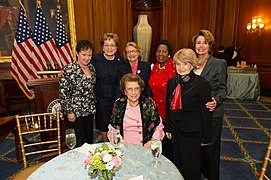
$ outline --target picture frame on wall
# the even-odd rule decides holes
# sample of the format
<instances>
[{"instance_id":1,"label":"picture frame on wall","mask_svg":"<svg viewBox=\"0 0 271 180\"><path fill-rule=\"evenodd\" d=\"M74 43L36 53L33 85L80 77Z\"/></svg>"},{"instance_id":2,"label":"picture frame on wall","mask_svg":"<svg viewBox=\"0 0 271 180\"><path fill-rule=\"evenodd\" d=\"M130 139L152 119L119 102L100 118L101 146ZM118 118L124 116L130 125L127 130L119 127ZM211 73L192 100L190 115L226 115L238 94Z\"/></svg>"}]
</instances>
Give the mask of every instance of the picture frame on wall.
<instances>
[{"instance_id":1,"label":"picture frame on wall","mask_svg":"<svg viewBox=\"0 0 271 180\"><path fill-rule=\"evenodd\" d=\"M15 35L18 21L19 9L20 5L18 0L0 0L0 40L1 38L0 45L0 63L11 62L11 58ZM76 34L74 16L73 0L59 0L59 3L61 7L61 13L63 17L63 22L66 28L66 31L68 34L73 53L75 55L76 38ZM51 31L54 38L56 33L56 20L58 0L45 0L41 0L42 11ZM22 0L28 17L28 21L30 25L33 33L34 29L34 25L36 13L36 0Z\"/></svg>"}]
</instances>

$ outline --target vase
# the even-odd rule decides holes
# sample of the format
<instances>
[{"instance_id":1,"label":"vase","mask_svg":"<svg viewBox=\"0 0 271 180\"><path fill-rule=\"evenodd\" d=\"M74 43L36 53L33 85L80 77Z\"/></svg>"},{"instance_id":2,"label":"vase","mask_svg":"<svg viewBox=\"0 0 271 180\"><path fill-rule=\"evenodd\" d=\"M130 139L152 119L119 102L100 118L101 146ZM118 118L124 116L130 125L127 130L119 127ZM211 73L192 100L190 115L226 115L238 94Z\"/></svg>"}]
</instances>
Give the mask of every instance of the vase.
<instances>
[{"instance_id":1,"label":"vase","mask_svg":"<svg viewBox=\"0 0 271 180\"><path fill-rule=\"evenodd\" d=\"M112 180L113 178L113 174L111 173L107 170L102 170L104 171L99 171L98 174L98 180Z\"/></svg>"},{"instance_id":2,"label":"vase","mask_svg":"<svg viewBox=\"0 0 271 180\"><path fill-rule=\"evenodd\" d=\"M152 36L152 29L148 22L148 18L147 15L138 15L138 21L134 28L133 29L133 36L134 42L136 42L141 49L142 53L142 59L140 60L147 61L148 61L150 53Z\"/></svg>"}]
</instances>

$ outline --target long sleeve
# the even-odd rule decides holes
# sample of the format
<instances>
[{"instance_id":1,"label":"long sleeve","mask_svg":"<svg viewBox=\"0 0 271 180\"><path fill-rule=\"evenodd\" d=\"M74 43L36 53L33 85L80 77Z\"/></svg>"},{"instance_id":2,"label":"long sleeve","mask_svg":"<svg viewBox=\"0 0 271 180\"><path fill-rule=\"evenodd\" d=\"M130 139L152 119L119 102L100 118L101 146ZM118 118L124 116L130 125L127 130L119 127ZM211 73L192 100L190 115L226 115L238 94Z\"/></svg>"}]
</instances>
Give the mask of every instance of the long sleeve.
<instances>
[{"instance_id":1,"label":"long sleeve","mask_svg":"<svg viewBox=\"0 0 271 180\"><path fill-rule=\"evenodd\" d=\"M112 131L116 129L110 125L112 124L110 124L109 123L108 128L107 136L110 142L114 141L113 140L111 132ZM120 138L121 140L119 141L124 142L125 142L122 136L120 134Z\"/></svg>"},{"instance_id":2,"label":"long sleeve","mask_svg":"<svg viewBox=\"0 0 271 180\"><path fill-rule=\"evenodd\" d=\"M62 72L62 76L59 81L59 97L61 100L61 107L62 113L66 115L72 112L72 109L70 105L72 104L71 89L71 84L69 76L68 76L65 67Z\"/></svg>"},{"instance_id":3,"label":"long sleeve","mask_svg":"<svg viewBox=\"0 0 271 180\"><path fill-rule=\"evenodd\" d=\"M89 63L89 68L91 73L91 77L86 77L79 64L76 61L64 67L60 81L59 96L61 100L61 108L64 114L66 115L72 112L78 117L82 117L87 116L96 112L95 104L96 98L94 93L94 89L96 82L96 75L94 67Z\"/></svg>"},{"instance_id":4,"label":"long sleeve","mask_svg":"<svg viewBox=\"0 0 271 180\"><path fill-rule=\"evenodd\" d=\"M163 130L164 128L164 126L160 117L160 123L159 124L155 129L155 131L152 138L154 139L161 140L164 138L165 134Z\"/></svg>"},{"instance_id":5,"label":"long sleeve","mask_svg":"<svg viewBox=\"0 0 271 180\"><path fill-rule=\"evenodd\" d=\"M210 143L211 139L212 125L212 111L211 113L207 107L206 109L206 103L211 101L211 89L209 84L207 81L203 80L200 86L201 87L200 94L200 107L201 113L202 135L202 143Z\"/></svg>"},{"instance_id":6,"label":"long sleeve","mask_svg":"<svg viewBox=\"0 0 271 180\"><path fill-rule=\"evenodd\" d=\"M172 119L170 117L170 107L171 99L173 91L172 88L173 90L173 85L174 79L177 77L170 79L169 80L167 85L166 98L166 112L167 126L165 130L166 132L170 132L171 133L174 127Z\"/></svg>"},{"instance_id":7,"label":"long sleeve","mask_svg":"<svg viewBox=\"0 0 271 180\"><path fill-rule=\"evenodd\" d=\"M218 106L226 99L227 89L227 65L225 61L223 60L219 60L222 61L218 64L216 64L220 66L217 66L218 70L217 77L217 83L216 87L217 87L216 93L214 97L218 104Z\"/></svg>"},{"instance_id":8,"label":"long sleeve","mask_svg":"<svg viewBox=\"0 0 271 180\"><path fill-rule=\"evenodd\" d=\"M153 94L151 89L149 85L149 80L151 75L151 68L150 63L147 68L147 80L148 80L146 83L145 81L145 86L147 95L145 96L152 97L153 97Z\"/></svg>"}]
</instances>

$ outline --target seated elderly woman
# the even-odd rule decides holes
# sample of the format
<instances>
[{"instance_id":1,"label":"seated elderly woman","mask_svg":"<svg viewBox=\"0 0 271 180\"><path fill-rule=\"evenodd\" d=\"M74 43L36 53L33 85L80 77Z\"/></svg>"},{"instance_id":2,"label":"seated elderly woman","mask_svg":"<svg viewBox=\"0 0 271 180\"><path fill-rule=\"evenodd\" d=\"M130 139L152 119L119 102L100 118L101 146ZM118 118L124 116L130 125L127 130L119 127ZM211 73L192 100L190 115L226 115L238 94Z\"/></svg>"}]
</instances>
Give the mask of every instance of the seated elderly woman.
<instances>
[{"instance_id":1,"label":"seated elderly woman","mask_svg":"<svg viewBox=\"0 0 271 180\"><path fill-rule=\"evenodd\" d=\"M153 139L162 140L164 136L163 125L158 114L158 111L152 99L148 97L143 97L142 92L144 89L144 81L136 74L129 73L123 76L120 81L120 90L124 97L116 100L113 107L113 111L111 120L109 125L108 138L112 143L111 131L115 129L119 129L120 131L122 141L129 143L141 145L150 148L152 138Z\"/></svg>"}]
</instances>

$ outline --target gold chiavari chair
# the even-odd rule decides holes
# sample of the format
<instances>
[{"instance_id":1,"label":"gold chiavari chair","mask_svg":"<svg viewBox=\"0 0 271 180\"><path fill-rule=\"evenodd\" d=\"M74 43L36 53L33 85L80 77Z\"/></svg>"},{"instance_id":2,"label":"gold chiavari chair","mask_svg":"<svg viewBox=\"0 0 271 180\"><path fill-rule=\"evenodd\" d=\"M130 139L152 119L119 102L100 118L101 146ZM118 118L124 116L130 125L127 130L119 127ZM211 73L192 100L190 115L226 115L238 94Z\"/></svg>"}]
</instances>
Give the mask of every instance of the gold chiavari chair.
<instances>
[{"instance_id":1,"label":"gold chiavari chair","mask_svg":"<svg viewBox=\"0 0 271 180\"><path fill-rule=\"evenodd\" d=\"M271 177L269 177L266 175L267 169L269 167L271 170L271 166L269 166L267 165L271 165L268 163L271 163L271 158L270 160L271 156L270 158L271 154L271 138L268 145L265 157L263 161L263 163L260 174L259 179L259 180L263 180L265 179L270 180Z\"/></svg>"},{"instance_id":2,"label":"gold chiavari chair","mask_svg":"<svg viewBox=\"0 0 271 180\"><path fill-rule=\"evenodd\" d=\"M44 113L28 115L24 115L22 116L16 115L17 128L18 132L24 168L20 173L15 175L14 179L25 179L33 172L45 162L39 163L35 165L28 167L27 164L27 157L31 155L40 154L43 156L47 154L51 154L53 153L57 155L61 154L61 149L60 126L60 111L49 113ZM37 134L39 132L40 138L34 142L28 142L24 141L24 137ZM45 137L47 138L42 138Z\"/></svg>"}]
</instances>

